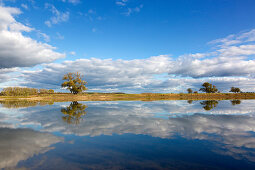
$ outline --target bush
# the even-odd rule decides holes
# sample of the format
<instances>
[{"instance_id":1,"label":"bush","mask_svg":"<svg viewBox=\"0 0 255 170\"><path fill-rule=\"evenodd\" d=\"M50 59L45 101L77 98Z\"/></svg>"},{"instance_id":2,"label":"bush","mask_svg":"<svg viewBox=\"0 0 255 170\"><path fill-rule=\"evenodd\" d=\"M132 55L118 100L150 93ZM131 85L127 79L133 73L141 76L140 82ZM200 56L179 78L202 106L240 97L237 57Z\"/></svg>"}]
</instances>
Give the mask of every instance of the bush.
<instances>
[{"instance_id":1,"label":"bush","mask_svg":"<svg viewBox=\"0 0 255 170\"><path fill-rule=\"evenodd\" d=\"M51 89L50 88L49 93L54 93L54 91L55 90Z\"/></svg>"},{"instance_id":2,"label":"bush","mask_svg":"<svg viewBox=\"0 0 255 170\"><path fill-rule=\"evenodd\" d=\"M38 94L38 89L33 88L17 87L6 87L8 88L4 88L1 93L2 94L5 96L23 96L34 95Z\"/></svg>"},{"instance_id":3,"label":"bush","mask_svg":"<svg viewBox=\"0 0 255 170\"><path fill-rule=\"evenodd\" d=\"M40 89L39 92L40 90L40 94L46 94L50 92L46 89Z\"/></svg>"},{"instance_id":4,"label":"bush","mask_svg":"<svg viewBox=\"0 0 255 170\"><path fill-rule=\"evenodd\" d=\"M51 90L45 89L40 89L39 92L40 90L40 94L50 94L54 93L54 90L50 89Z\"/></svg>"}]
</instances>

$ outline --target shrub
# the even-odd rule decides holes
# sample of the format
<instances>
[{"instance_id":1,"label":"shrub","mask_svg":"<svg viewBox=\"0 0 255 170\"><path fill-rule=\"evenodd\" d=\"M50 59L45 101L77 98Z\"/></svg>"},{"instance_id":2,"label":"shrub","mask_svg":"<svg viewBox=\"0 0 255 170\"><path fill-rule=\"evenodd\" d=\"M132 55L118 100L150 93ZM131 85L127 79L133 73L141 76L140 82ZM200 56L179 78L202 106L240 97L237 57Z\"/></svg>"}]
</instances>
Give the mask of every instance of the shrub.
<instances>
[{"instance_id":1,"label":"shrub","mask_svg":"<svg viewBox=\"0 0 255 170\"><path fill-rule=\"evenodd\" d=\"M51 89L50 88L49 93L54 93L54 91L55 90Z\"/></svg>"},{"instance_id":2,"label":"shrub","mask_svg":"<svg viewBox=\"0 0 255 170\"><path fill-rule=\"evenodd\" d=\"M45 89L40 89L39 92L40 90L40 94L45 94L49 93L49 90Z\"/></svg>"},{"instance_id":3,"label":"shrub","mask_svg":"<svg viewBox=\"0 0 255 170\"><path fill-rule=\"evenodd\" d=\"M33 88L17 87L6 87L8 88L4 88L1 93L6 96L23 96L34 95L38 94L38 89Z\"/></svg>"}]
</instances>

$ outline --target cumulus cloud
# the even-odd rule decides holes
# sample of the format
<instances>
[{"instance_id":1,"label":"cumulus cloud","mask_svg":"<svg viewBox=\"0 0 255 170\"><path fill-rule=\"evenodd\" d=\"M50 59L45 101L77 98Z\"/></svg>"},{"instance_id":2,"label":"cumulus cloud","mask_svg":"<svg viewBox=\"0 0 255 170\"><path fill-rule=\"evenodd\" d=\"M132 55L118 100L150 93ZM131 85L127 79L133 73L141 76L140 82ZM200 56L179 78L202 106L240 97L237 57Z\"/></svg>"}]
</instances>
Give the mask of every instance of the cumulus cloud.
<instances>
[{"instance_id":1,"label":"cumulus cloud","mask_svg":"<svg viewBox=\"0 0 255 170\"><path fill-rule=\"evenodd\" d=\"M69 14L71 14L67 11L68 12L62 12L57 9L54 5L46 3L45 6L45 8L50 10L53 15L49 20L45 21L45 24L49 27L50 27L54 24L59 24L57 23L65 22L69 20Z\"/></svg>"},{"instance_id":2,"label":"cumulus cloud","mask_svg":"<svg viewBox=\"0 0 255 170\"><path fill-rule=\"evenodd\" d=\"M48 64L45 69L37 71L31 72L24 72L23 74L25 79L31 81L36 85L42 84L55 85L55 88L61 84L63 74L63 70L65 70L65 73L70 72L74 72L78 71L82 73L85 77L83 78L88 82L90 87L95 88L100 88L105 87L105 89L118 88L142 88L142 86L147 85L153 81L153 76L156 74L160 74L165 72L172 61L166 56L159 56L146 59L126 60L98 59L94 58L88 59L80 59L73 61L66 61L60 64L56 63ZM49 78L49 75L54 76ZM47 80L54 80L51 82Z\"/></svg>"},{"instance_id":3,"label":"cumulus cloud","mask_svg":"<svg viewBox=\"0 0 255 170\"><path fill-rule=\"evenodd\" d=\"M213 52L207 53L201 53L180 56L173 65L171 70L169 70L169 74L173 74L184 77L191 77L195 78L206 77L213 77L236 76L242 76L255 77L255 62L254 58L255 52L255 31L254 29L247 32L243 32L236 35L230 35L225 38L219 39L209 42L209 44L217 45Z\"/></svg>"},{"instance_id":4,"label":"cumulus cloud","mask_svg":"<svg viewBox=\"0 0 255 170\"><path fill-rule=\"evenodd\" d=\"M55 47L48 45L50 44L41 43L29 37L23 35L22 32L28 32L34 30L34 29L24 25L22 23L15 21L14 15L17 15L21 13L20 9L0 6L0 61L1 59L0 65L0 69L6 68L19 67L27 67L32 66L43 63L48 63L53 61L59 58L63 58L65 55L54 51Z\"/></svg>"},{"instance_id":5,"label":"cumulus cloud","mask_svg":"<svg viewBox=\"0 0 255 170\"><path fill-rule=\"evenodd\" d=\"M151 57L144 59L126 60L98 59L94 58L84 59L79 59L72 61L65 61L61 63L56 63L46 64L41 70L31 71L23 71L21 77L25 80L19 83L23 86L59 89L62 82L63 73L80 71L88 83L89 90L94 91L115 92L119 91L136 93L143 92L182 92L191 87L195 90L198 90L203 82L208 81L215 84L222 92L229 91L230 86L239 86L244 91L254 91L255 83L255 58L254 60L255 50L254 39L255 30L249 31L235 34L210 42L213 46L212 50L204 53L185 54L177 57L163 55ZM65 56L62 54L55 52L55 48L47 44L40 43L28 37L23 36L21 31L32 31L33 29L16 21L13 16L19 14L20 10L13 8L0 7L3 12L0 15L1 22L0 27L0 60L1 58L0 68L25 67L43 63L48 63ZM64 13L59 11L51 4L45 4L46 8L50 9L56 19L50 19L48 23L52 24L68 20L69 17L62 17ZM48 42L50 37L42 33L37 33ZM7 80L3 73L0 77L0 81ZM89 10L87 14L94 14L95 10ZM65 38L57 32L57 36L61 39Z\"/></svg>"},{"instance_id":6,"label":"cumulus cloud","mask_svg":"<svg viewBox=\"0 0 255 170\"><path fill-rule=\"evenodd\" d=\"M33 130L27 129L16 129L4 128L0 128L0 167L1 169L6 168L14 168L20 161L25 160L38 154L46 152L52 149L54 148L49 146L51 145L62 141L63 139L47 133L37 132Z\"/></svg>"},{"instance_id":7,"label":"cumulus cloud","mask_svg":"<svg viewBox=\"0 0 255 170\"><path fill-rule=\"evenodd\" d=\"M8 74L10 73L19 71L19 69L17 68L2 68L4 69L0 69L0 83L7 82L5 81L10 80L13 78L10 78Z\"/></svg>"},{"instance_id":8,"label":"cumulus cloud","mask_svg":"<svg viewBox=\"0 0 255 170\"><path fill-rule=\"evenodd\" d=\"M167 76L167 72L176 62L167 56L158 56L146 59L128 60L116 60L106 59L106 60L91 58L93 59L81 59L73 61L66 61L59 64L48 64L43 70L35 71L23 72L23 77L28 83L23 85L38 87L52 88L56 89L59 88L62 82L63 70L65 70L65 73L79 71L84 75L84 79L88 82L88 89L94 91L107 91L112 92L120 91L136 93L141 92L175 92L186 91L186 89L191 87L195 90L198 90L203 82L208 81L216 85L220 91L229 91L229 89L233 84L239 87L244 91L254 91L255 81L252 77L210 77L195 79L187 77L187 78L172 77Z\"/></svg>"},{"instance_id":9,"label":"cumulus cloud","mask_svg":"<svg viewBox=\"0 0 255 170\"><path fill-rule=\"evenodd\" d=\"M67 72L79 71L84 75L90 90L95 91L109 91L140 92L179 92L191 87L195 90L198 90L203 82L208 81L215 84L222 92L229 91L229 88L234 85L238 86L244 91L254 91L255 81L254 82L255 70L255 61L254 57L255 53L255 45L249 43L253 43L254 30L253 30L236 35L231 35L232 39L240 41L235 43L226 43L226 40L218 40L213 43L224 43L225 45L220 46L210 52L204 53L185 54L175 58L171 56L165 55L156 56L145 59L127 60L97 59L93 58L87 59L81 59L73 61L64 61L63 63L53 64L48 64L44 69L33 72L24 72L23 76L28 81L33 83L29 85L40 86L42 85L49 86L48 88L59 88L63 74L63 69Z\"/></svg>"}]
</instances>

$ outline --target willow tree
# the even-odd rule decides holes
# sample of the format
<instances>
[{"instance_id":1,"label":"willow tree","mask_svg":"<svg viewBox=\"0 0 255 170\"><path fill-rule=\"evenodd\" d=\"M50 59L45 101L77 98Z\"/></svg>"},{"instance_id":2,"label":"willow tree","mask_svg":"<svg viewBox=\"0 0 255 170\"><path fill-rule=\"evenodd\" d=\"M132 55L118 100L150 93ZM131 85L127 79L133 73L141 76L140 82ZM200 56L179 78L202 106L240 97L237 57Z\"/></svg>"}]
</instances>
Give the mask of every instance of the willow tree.
<instances>
[{"instance_id":1,"label":"willow tree","mask_svg":"<svg viewBox=\"0 0 255 170\"><path fill-rule=\"evenodd\" d=\"M67 80L60 86L69 90L70 90L71 93L76 94L80 93L88 89L84 86L88 83L86 81L82 80L82 75L78 72L74 73L69 73L63 76L63 80Z\"/></svg>"}]
</instances>

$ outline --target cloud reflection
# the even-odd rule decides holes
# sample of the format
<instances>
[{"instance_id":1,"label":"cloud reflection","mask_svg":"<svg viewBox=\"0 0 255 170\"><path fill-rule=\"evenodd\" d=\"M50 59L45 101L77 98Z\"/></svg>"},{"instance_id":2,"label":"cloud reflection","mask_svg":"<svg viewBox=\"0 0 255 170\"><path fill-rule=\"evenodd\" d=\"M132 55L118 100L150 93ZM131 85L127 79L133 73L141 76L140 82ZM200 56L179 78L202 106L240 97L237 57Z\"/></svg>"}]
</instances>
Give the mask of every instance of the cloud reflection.
<instances>
[{"instance_id":1,"label":"cloud reflection","mask_svg":"<svg viewBox=\"0 0 255 170\"><path fill-rule=\"evenodd\" d=\"M0 128L0 169L5 168L10 168L15 167L18 163L18 162L22 160L26 160L29 158L41 153L44 153L54 148L49 145L51 145L57 143L63 140L62 138L54 136L54 135L47 133L38 132L30 129L18 129L4 128Z\"/></svg>"},{"instance_id":2,"label":"cloud reflection","mask_svg":"<svg viewBox=\"0 0 255 170\"><path fill-rule=\"evenodd\" d=\"M29 108L25 116L19 119L19 125L40 125L45 132L59 132L63 134L73 134L79 136L92 136L120 134L130 133L133 134L140 134L163 138L172 138L179 136L187 139L198 140L206 140L215 143L216 147L212 150L218 153L232 156L239 159L244 158L254 162L253 156L255 156L255 126L254 101L243 101L241 105L235 106L229 101L221 101L215 102L209 101L205 101L203 107L201 107L200 101L194 101L190 104L185 101L177 101L133 102L128 101L122 102L113 101L111 102L81 102L87 105L85 118L79 122L79 125L68 125L62 121L62 117L63 105L67 106L65 111L72 110L72 103L62 103L56 104L45 110L35 107ZM212 110L203 108L208 106ZM233 103L239 103L239 100Z\"/></svg>"}]
</instances>

